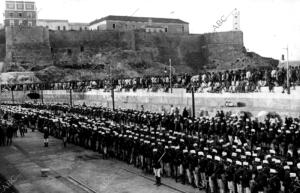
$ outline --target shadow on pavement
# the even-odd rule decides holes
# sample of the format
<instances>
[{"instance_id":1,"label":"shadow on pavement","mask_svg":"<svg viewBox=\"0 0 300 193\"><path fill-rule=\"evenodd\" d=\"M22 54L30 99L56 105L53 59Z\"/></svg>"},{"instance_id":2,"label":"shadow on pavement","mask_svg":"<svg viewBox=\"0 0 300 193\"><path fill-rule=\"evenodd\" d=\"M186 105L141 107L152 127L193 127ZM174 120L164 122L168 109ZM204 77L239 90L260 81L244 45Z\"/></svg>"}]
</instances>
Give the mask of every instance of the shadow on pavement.
<instances>
[{"instance_id":1,"label":"shadow on pavement","mask_svg":"<svg viewBox=\"0 0 300 193\"><path fill-rule=\"evenodd\" d=\"M13 185L16 180L17 179L6 179L1 173L0 176L0 193L19 193L19 191L13 186L15 185Z\"/></svg>"}]
</instances>

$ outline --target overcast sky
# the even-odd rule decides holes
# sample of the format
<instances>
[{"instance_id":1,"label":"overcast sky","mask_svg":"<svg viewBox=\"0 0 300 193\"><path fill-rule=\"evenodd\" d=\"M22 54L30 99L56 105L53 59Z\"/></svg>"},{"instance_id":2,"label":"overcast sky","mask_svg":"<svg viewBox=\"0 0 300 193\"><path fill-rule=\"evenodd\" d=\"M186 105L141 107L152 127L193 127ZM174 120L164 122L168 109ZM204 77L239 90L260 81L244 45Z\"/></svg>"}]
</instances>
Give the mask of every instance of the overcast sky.
<instances>
[{"instance_id":1,"label":"overcast sky","mask_svg":"<svg viewBox=\"0 0 300 193\"><path fill-rule=\"evenodd\" d=\"M90 22L98 18L104 17L108 15L125 15L129 16L136 12L133 16L162 17L179 18L190 23L190 33L205 33L213 31L213 26L223 15L227 15L236 7L240 12L240 27L244 34L244 42L245 46L249 51L253 51L263 56L280 59L282 54L286 52L283 48L289 45L289 56L290 60L300 60L300 0L184 0L111 0L35 0L38 12L39 19L66 19L72 22ZM232 16L217 30L220 31L228 31L232 29ZM1 0L1 10L4 10L4 1ZM3 22L3 15L1 14L1 19Z\"/></svg>"}]
</instances>

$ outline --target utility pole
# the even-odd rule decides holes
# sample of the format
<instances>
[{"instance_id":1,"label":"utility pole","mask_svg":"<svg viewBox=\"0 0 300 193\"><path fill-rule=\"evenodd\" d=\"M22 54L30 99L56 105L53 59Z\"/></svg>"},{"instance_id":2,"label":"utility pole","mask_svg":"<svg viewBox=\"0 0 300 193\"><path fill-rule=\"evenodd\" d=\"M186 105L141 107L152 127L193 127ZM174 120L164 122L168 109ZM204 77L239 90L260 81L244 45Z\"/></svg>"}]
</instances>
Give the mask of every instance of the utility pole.
<instances>
[{"instance_id":1,"label":"utility pole","mask_svg":"<svg viewBox=\"0 0 300 193\"><path fill-rule=\"evenodd\" d=\"M172 63L171 59L169 59L170 73L169 77L170 75L169 79L170 77L170 91L172 94Z\"/></svg>"},{"instance_id":2,"label":"utility pole","mask_svg":"<svg viewBox=\"0 0 300 193\"><path fill-rule=\"evenodd\" d=\"M70 88L70 104L71 108L73 104L72 97L72 88Z\"/></svg>"},{"instance_id":3,"label":"utility pole","mask_svg":"<svg viewBox=\"0 0 300 193\"><path fill-rule=\"evenodd\" d=\"M195 110L195 105L194 92L194 87L192 84L192 106L193 116L193 120L195 117L195 113L196 115Z\"/></svg>"},{"instance_id":4,"label":"utility pole","mask_svg":"<svg viewBox=\"0 0 300 193\"><path fill-rule=\"evenodd\" d=\"M13 86L11 88L12 103L14 104L14 99Z\"/></svg>"},{"instance_id":5,"label":"utility pole","mask_svg":"<svg viewBox=\"0 0 300 193\"><path fill-rule=\"evenodd\" d=\"M111 63L109 66L109 72L110 82L111 92L112 102L113 112L115 110L115 106L114 95L114 89L112 76L111 69Z\"/></svg>"},{"instance_id":6,"label":"utility pole","mask_svg":"<svg viewBox=\"0 0 300 193\"><path fill-rule=\"evenodd\" d=\"M289 53L288 46L285 48L284 48L286 51L287 57L286 55L287 61L287 72L286 70L287 74L286 72L287 77L285 78L287 78L286 83L287 81L287 93L290 94L290 86L289 75L290 77L289 72Z\"/></svg>"},{"instance_id":7,"label":"utility pole","mask_svg":"<svg viewBox=\"0 0 300 193\"><path fill-rule=\"evenodd\" d=\"M289 54L288 45L286 49L287 53L287 93L290 94L290 86L289 75L290 77L289 72Z\"/></svg>"},{"instance_id":8,"label":"utility pole","mask_svg":"<svg viewBox=\"0 0 300 193\"><path fill-rule=\"evenodd\" d=\"M42 104L44 104L43 95L43 87L41 90L41 100Z\"/></svg>"}]
</instances>

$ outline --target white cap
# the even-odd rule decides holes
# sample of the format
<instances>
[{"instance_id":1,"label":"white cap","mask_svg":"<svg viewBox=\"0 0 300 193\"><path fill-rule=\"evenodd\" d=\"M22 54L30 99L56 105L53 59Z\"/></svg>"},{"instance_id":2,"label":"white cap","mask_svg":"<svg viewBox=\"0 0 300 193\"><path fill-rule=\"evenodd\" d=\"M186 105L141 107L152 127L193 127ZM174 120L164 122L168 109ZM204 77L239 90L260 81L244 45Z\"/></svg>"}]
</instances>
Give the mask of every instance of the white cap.
<instances>
[{"instance_id":1,"label":"white cap","mask_svg":"<svg viewBox=\"0 0 300 193\"><path fill-rule=\"evenodd\" d=\"M300 163L297 163L297 168L300 169Z\"/></svg>"},{"instance_id":2,"label":"white cap","mask_svg":"<svg viewBox=\"0 0 300 193\"><path fill-rule=\"evenodd\" d=\"M227 152L222 152L222 156L227 156Z\"/></svg>"},{"instance_id":3,"label":"white cap","mask_svg":"<svg viewBox=\"0 0 300 193\"><path fill-rule=\"evenodd\" d=\"M153 152L157 152L157 151L156 147L154 150L153 148Z\"/></svg>"},{"instance_id":4,"label":"white cap","mask_svg":"<svg viewBox=\"0 0 300 193\"><path fill-rule=\"evenodd\" d=\"M251 152L248 151L244 153L248 156L251 156Z\"/></svg>"},{"instance_id":5,"label":"white cap","mask_svg":"<svg viewBox=\"0 0 300 193\"><path fill-rule=\"evenodd\" d=\"M200 156L204 156L204 153L201 151L199 151L198 154Z\"/></svg>"},{"instance_id":6,"label":"white cap","mask_svg":"<svg viewBox=\"0 0 300 193\"><path fill-rule=\"evenodd\" d=\"M285 167L284 165L284 170L290 170L290 166L286 165Z\"/></svg>"},{"instance_id":7,"label":"white cap","mask_svg":"<svg viewBox=\"0 0 300 193\"><path fill-rule=\"evenodd\" d=\"M221 160L219 156L215 156L215 158L213 158L217 161L220 161Z\"/></svg>"},{"instance_id":8,"label":"white cap","mask_svg":"<svg viewBox=\"0 0 300 193\"><path fill-rule=\"evenodd\" d=\"M250 164L247 162L243 162L244 167L245 166L248 166Z\"/></svg>"},{"instance_id":9,"label":"white cap","mask_svg":"<svg viewBox=\"0 0 300 193\"><path fill-rule=\"evenodd\" d=\"M287 165L292 166L293 164L293 162L289 161L288 160Z\"/></svg>"},{"instance_id":10,"label":"white cap","mask_svg":"<svg viewBox=\"0 0 300 193\"><path fill-rule=\"evenodd\" d=\"M271 149L270 152L271 154L275 154L276 153L275 150Z\"/></svg>"},{"instance_id":11,"label":"white cap","mask_svg":"<svg viewBox=\"0 0 300 193\"><path fill-rule=\"evenodd\" d=\"M197 152L194 150L190 150L191 155L192 154L195 154Z\"/></svg>"},{"instance_id":12,"label":"white cap","mask_svg":"<svg viewBox=\"0 0 300 193\"><path fill-rule=\"evenodd\" d=\"M269 154L265 156L266 159L271 158L271 154L270 156Z\"/></svg>"},{"instance_id":13,"label":"white cap","mask_svg":"<svg viewBox=\"0 0 300 193\"><path fill-rule=\"evenodd\" d=\"M275 174L278 172L274 169L270 169L270 173Z\"/></svg>"},{"instance_id":14,"label":"white cap","mask_svg":"<svg viewBox=\"0 0 300 193\"><path fill-rule=\"evenodd\" d=\"M296 173L290 173L290 177L293 178L295 178L296 177Z\"/></svg>"},{"instance_id":15,"label":"white cap","mask_svg":"<svg viewBox=\"0 0 300 193\"><path fill-rule=\"evenodd\" d=\"M188 151L189 150L185 149L184 148L183 153L188 153Z\"/></svg>"},{"instance_id":16,"label":"white cap","mask_svg":"<svg viewBox=\"0 0 300 193\"><path fill-rule=\"evenodd\" d=\"M241 162L237 160L236 163L236 165L240 165L241 167L242 163Z\"/></svg>"},{"instance_id":17,"label":"white cap","mask_svg":"<svg viewBox=\"0 0 300 193\"><path fill-rule=\"evenodd\" d=\"M263 160L263 164L268 164L268 161L267 160Z\"/></svg>"},{"instance_id":18,"label":"white cap","mask_svg":"<svg viewBox=\"0 0 300 193\"><path fill-rule=\"evenodd\" d=\"M281 160L277 159L275 161L276 164L280 164L281 162Z\"/></svg>"},{"instance_id":19,"label":"white cap","mask_svg":"<svg viewBox=\"0 0 300 193\"><path fill-rule=\"evenodd\" d=\"M255 162L261 162L260 158L255 158Z\"/></svg>"},{"instance_id":20,"label":"white cap","mask_svg":"<svg viewBox=\"0 0 300 193\"><path fill-rule=\"evenodd\" d=\"M230 163L232 163L232 159L228 158L225 160Z\"/></svg>"},{"instance_id":21,"label":"white cap","mask_svg":"<svg viewBox=\"0 0 300 193\"><path fill-rule=\"evenodd\" d=\"M209 159L212 159L212 156L211 155L207 155L208 160Z\"/></svg>"},{"instance_id":22,"label":"white cap","mask_svg":"<svg viewBox=\"0 0 300 193\"><path fill-rule=\"evenodd\" d=\"M262 166L260 164L258 167L257 165L257 170L261 170L262 168Z\"/></svg>"}]
</instances>

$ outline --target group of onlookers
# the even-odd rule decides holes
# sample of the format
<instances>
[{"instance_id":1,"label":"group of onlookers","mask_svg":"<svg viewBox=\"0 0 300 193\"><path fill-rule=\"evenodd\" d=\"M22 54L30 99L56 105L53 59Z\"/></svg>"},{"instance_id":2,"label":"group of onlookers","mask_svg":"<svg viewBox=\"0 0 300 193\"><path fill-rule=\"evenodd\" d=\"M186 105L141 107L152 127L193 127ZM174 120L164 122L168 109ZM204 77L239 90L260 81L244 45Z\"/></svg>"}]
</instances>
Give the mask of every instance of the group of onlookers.
<instances>
[{"instance_id":1,"label":"group of onlookers","mask_svg":"<svg viewBox=\"0 0 300 193\"><path fill-rule=\"evenodd\" d=\"M155 92L161 89L166 92L168 92L170 88L186 88L189 93L193 88L195 92L208 92L217 93L228 92L237 93L260 92L261 87L268 86L271 93L275 86L283 86L283 93L287 88L287 71L283 68L274 68L272 69L254 69L234 70L218 71L204 72L196 75L186 74L173 74L171 80L168 74L157 76L153 76L129 78L118 78L98 80L76 81L60 82L52 83L48 82L29 84L1 85L1 91L16 90L67 90L71 89L75 91L85 91L91 89L104 89L108 91L110 90L112 86L118 91L124 90L126 91L140 89L147 89ZM300 84L300 67L291 67L289 71L289 85L293 87Z\"/></svg>"}]
</instances>

